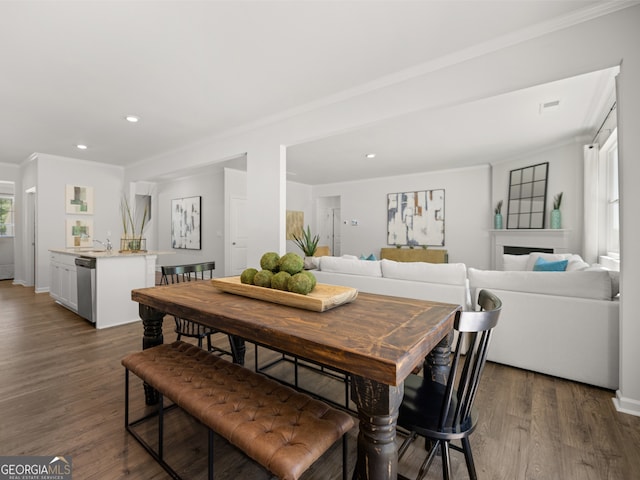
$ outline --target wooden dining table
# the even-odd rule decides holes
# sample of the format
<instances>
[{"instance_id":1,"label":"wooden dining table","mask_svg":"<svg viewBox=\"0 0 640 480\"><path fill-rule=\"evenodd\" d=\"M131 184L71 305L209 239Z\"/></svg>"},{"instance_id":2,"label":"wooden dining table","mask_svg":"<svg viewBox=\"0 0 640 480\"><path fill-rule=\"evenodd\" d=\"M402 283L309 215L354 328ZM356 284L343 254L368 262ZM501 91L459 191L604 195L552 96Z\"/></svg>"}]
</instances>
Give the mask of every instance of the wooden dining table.
<instances>
[{"instance_id":1,"label":"wooden dining table","mask_svg":"<svg viewBox=\"0 0 640 480\"><path fill-rule=\"evenodd\" d=\"M397 479L396 421L403 394L403 380L418 366L436 367L424 373L433 377L445 374L454 317L462 308L458 305L362 293L353 301L323 312L316 312L222 292L208 282L192 282L132 290L132 300L139 302L139 312L143 325L143 349L163 343L163 317L168 314L191 320L233 336L239 347L246 340L348 373L351 379L351 396L357 407L359 422L356 471L356 478L376 480ZM238 353L234 361L243 363L243 353ZM153 403L152 391L147 393L147 403Z\"/></svg>"}]
</instances>

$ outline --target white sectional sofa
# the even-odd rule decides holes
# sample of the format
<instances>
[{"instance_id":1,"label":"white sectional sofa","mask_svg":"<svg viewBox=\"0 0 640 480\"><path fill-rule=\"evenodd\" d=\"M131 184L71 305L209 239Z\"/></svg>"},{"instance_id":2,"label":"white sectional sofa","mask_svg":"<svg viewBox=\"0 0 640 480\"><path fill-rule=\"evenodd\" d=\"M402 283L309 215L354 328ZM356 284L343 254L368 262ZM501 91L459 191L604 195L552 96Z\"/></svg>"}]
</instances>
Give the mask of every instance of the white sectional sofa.
<instances>
[{"instance_id":1,"label":"white sectional sofa","mask_svg":"<svg viewBox=\"0 0 640 480\"><path fill-rule=\"evenodd\" d=\"M488 359L496 362L615 390L619 385L619 312L618 289L615 273L587 266L569 271L555 272L523 271L486 271L468 268L468 276L472 299L483 288L489 289L502 300L503 306L499 326L494 332Z\"/></svg>"},{"instance_id":2,"label":"white sectional sofa","mask_svg":"<svg viewBox=\"0 0 640 480\"><path fill-rule=\"evenodd\" d=\"M489 351L489 360L542 373L612 389L618 389L619 341L619 303L616 298L617 286L609 271L591 268L577 256L564 255L569 259L570 271L560 272L545 272L529 271L537 253L530 256L520 256L517 260L505 258L505 266L521 271L487 271L470 268L461 263L453 264L404 263L387 260L375 261L360 260L356 257L320 257L316 262L318 269L313 272L319 282L354 287L364 292L461 304L465 310L471 309L481 288L489 289L501 298L503 306L500 322L494 333Z\"/></svg>"},{"instance_id":3,"label":"white sectional sofa","mask_svg":"<svg viewBox=\"0 0 640 480\"><path fill-rule=\"evenodd\" d=\"M462 305L464 309L469 309L470 301L466 267L463 263L445 264L435 264L420 262L397 262L389 260L361 260L354 256L333 257L328 256L319 258L318 269L313 271L319 283L342 285L356 288L360 291L370 293L451 303Z\"/></svg>"}]
</instances>

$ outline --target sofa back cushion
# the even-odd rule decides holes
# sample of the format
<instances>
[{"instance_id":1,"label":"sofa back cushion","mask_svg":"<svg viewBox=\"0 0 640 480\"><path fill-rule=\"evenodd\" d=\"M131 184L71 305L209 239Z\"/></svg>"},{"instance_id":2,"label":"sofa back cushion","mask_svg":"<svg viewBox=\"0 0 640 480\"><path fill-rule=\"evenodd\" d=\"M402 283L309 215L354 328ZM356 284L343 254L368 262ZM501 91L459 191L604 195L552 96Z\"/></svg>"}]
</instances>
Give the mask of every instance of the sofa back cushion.
<instances>
[{"instance_id":1,"label":"sofa back cushion","mask_svg":"<svg viewBox=\"0 0 640 480\"><path fill-rule=\"evenodd\" d=\"M468 272L470 289L482 288L542 294L604 300L611 300L612 296L611 280L608 271L576 271L554 272L516 271L492 271L469 268Z\"/></svg>"},{"instance_id":2,"label":"sofa back cushion","mask_svg":"<svg viewBox=\"0 0 640 480\"><path fill-rule=\"evenodd\" d=\"M466 267L464 263L442 264L438 264L422 262L400 262L384 259L380 262L381 264L382 276L387 278L453 285L466 285L467 276Z\"/></svg>"},{"instance_id":3,"label":"sofa back cushion","mask_svg":"<svg viewBox=\"0 0 640 480\"><path fill-rule=\"evenodd\" d=\"M319 269L322 271L337 273L378 277L382 276L380 261L361 260L353 256L336 257L330 256L320 257Z\"/></svg>"}]
</instances>

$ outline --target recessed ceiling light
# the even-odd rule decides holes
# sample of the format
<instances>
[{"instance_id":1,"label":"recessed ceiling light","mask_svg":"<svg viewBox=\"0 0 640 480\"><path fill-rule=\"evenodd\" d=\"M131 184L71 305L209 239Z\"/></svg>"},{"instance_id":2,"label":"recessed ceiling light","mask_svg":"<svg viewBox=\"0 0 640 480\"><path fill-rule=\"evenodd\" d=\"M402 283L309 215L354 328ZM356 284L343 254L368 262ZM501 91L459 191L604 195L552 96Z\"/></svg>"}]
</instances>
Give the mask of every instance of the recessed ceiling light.
<instances>
[{"instance_id":1,"label":"recessed ceiling light","mask_svg":"<svg viewBox=\"0 0 640 480\"><path fill-rule=\"evenodd\" d=\"M366 158L367 158L371 159L376 157L376 154L374 153L368 153L367 155L366 153Z\"/></svg>"},{"instance_id":2,"label":"recessed ceiling light","mask_svg":"<svg viewBox=\"0 0 640 480\"><path fill-rule=\"evenodd\" d=\"M88 148L87 145L81 144L77 144L76 146L78 149L85 150Z\"/></svg>"},{"instance_id":3,"label":"recessed ceiling light","mask_svg":"<svg viewBox=\"0 0 640 480\"><path fill-rule=\"evenodd\" d=\"M140 119L140 117L133 115L127 115L125 118L128 122L133 123L137 123Z\"/></svg>"}]
</instances>

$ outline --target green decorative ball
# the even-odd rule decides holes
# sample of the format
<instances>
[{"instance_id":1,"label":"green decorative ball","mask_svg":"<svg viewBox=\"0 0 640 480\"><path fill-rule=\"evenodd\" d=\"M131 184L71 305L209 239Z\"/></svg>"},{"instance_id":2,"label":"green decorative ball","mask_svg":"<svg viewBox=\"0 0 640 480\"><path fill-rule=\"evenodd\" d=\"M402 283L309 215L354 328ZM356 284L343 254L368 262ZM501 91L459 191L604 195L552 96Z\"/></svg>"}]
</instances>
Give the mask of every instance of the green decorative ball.
<instances>
[{"instance_id":1,"label":"green decorative ball","mask_svg":"<svg viewBox=\"0 0 640 480\"><path fill-rule=\"evenodd\" d=\"M273 272L277 272L279 264L280 257L278 253L274 252L267 252L261 256L260 265L263 270L269 270Z\"/></svg>"},{"instance_id":2,"label":"green decorative ball","mask_svg":"<svg viewBox=\"0 0 640 480\"><path fill-rule=\"evenodd\" d=\"M312 290L312 281L309 276L302 272L300 272L292 276L288 283L288 290L291 292L306 295Z\"/></svg>"},{"instance_id":3,"label":"green decorative ball","mask_svg":"<svg viewBox=\"0 0 640 480\"><path fill-rule=\"evenodd\" d=\"M254 285L269 288L271 287L271 282L274 275L272 271L267 269L263 269L255 274L253 279Z\"/></svg>"},{"instance_id":4,"label":"green decorative ball","mask_svg":"<svg viewBox=\"0 0 640 480\"><path fill-rule=\"evenodd\" d=\"M295 253L290 252L282 256L279 261L279 270L284 271L292 275L298 273L303 270L304 265L304 261L302 257Z\"/></svg>"},{"instance_id":5,"label":"green decorative ball","mask_svg":"<svg viewBox=\"0 0 640 480\"><path fill-rule=\"evenodd\" d=\"M312 290L315 288L315 287L317 283L317 280L315 276L312 272L307 270L303 270L303 271L299 273L303 273L309 277L312 283L311 291Z\"/></svg>"},{"instance_id":6,"label":"green decorative ball","mask_svg":"<svg viewBox=\"0 0 640 480\"><path fill-rule=\"evenodd\" d=\"M285 271L281 271L273 275L271 282L271 288L279 290L287 291L288 287L288 283L291 277L289 273Z\"/></svg>"},{"instance_id":7,"label":"green decorative ball","mask_svg":"<svg viewBox=\"0 0 640 480\"><path fill-rule=\"evenodd\" d=\"M254 268L246 268L242 273L240 277L241 283L251 285L253 285L253 281L255 276L258 272L258 270Z\"/></svg>"}]
</instances>

